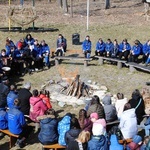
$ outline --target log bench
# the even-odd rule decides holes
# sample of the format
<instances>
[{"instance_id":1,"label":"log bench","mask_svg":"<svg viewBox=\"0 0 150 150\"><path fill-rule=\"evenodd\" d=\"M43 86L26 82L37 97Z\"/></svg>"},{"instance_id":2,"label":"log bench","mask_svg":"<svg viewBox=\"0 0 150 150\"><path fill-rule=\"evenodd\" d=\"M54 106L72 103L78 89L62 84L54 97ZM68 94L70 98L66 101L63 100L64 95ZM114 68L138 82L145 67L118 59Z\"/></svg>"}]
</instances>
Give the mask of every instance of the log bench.
<instances>
[{"instance_id":1,"label":"log bench","mask_svg":"<svg viewBox=\"0 0 150 150\"><path fill-rule=\"evenodd\" d=\"M104 60L107 60L112 62L116 62L117 64L118 69L121 69L124 63L125 65L126 61L117 59L115 58L105 57L99 56L95 56L93 57L98 58L99 64L102 65L104 64Z\"/></svg>"},{"instance_id":2,"label":"log bench","mask_svg":"<svg viewBox=\"0 0 150 150\"><path fill-rule=\"evenodd\" d=\"M54 60L55 58L55 64L56 66L59 65L61 60L65 60L76 61L84 61L84 67L87 67L88 66L88 62L92 60L92 58L76 57L62 56L55 56Z\"/></svg>"},{"instance_id":3,"label":"log bench","mask_svg":"<svg viewBox=\"0 0 150 150\"><path fill-rule=\"evenodd\" d=\"M4 130L1 130L0 128L0 132L1 132L9 136L10 137L9 146L10 149L15 145L16 141L19 136L19 135L12 134L8 129Z\"/></svg>"},{"instance_id":4,"label":"log bench","mask_svg":"<svg viewBox=\"0 0 150 150\"><path fill-rule=\"evenodd\" d=\"M67 147L63 146L62 146L57 143L58 144L48 145L42 145L42 150L46 150L53 149L55 150L60 149L65 149Z\"/></svg>"},{"instance_id":5,"label":"log bench","mask_svg":"<svg viewBox=\"0 0 150 150\"><path fill-rule=\"evenodd\" d=\"M119 120L114 120L116 121L108 122L106 124L106 130L108 133L113 126L118 126L120 122Z\"/></svg>"},{"instance_id":6,"label":"log bench","mask_svg":"<svg viewBox=\"0 0 150 150\"><path fill-rule=\"evenodd\" d=\"M135 70L138 69L139 69L143 71L150 72L150 66L144 66L133 62L129 62L125 64L127 65L125 66L128 66L130 71L133 72L137 71Z\"/></svg>"}]
</instances>

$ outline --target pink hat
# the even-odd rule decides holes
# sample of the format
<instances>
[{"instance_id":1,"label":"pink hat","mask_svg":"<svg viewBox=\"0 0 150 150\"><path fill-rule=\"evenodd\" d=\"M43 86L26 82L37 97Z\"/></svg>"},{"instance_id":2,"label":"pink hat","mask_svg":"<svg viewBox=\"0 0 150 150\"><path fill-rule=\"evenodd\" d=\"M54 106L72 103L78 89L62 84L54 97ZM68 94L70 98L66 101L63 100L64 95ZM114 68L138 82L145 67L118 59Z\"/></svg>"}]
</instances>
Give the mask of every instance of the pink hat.
<instances>
[{"instance_id":1,"label":"pink hat","mask_svg":"<svg viewBox=\"0 0 150 150\"><path fill-rule=\"evenodd\" d=\"M98 119L99 118L97 113L91 113L90 118L93 118Z\"/></svg>"}]
</instances>

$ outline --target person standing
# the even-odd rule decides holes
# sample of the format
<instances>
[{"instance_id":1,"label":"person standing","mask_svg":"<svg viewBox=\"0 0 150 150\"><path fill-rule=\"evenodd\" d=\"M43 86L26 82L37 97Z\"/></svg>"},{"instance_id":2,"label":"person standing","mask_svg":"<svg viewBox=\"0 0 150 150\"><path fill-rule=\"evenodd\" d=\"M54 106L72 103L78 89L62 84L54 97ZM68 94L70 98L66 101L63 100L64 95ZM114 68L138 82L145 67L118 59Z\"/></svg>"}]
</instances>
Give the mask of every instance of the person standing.
<instances>
[{"instance_id":1,"label":"person standing","mask_svg":"<svg viewBox=\"0 0 150 150\"><path fill-rule=\"evenodd\" d=\"M6 107L7 103L7 96L9 92L8 82L9 83L7 76L6 78L6 76L2 78L2 82L0 84L0 106L5 107Z\"/></svg>"},{"instance_id":2,"label":"person standing","mask_svg":"<svg viewBox=\"0 0 150 150\"><path fill-rule=\"evenodd\" d=\"M30 104L29 100L32 95L30 91L31 87L31 83L29 82L25 83L24 82L24 86L18 93L18 98L20 101L20 108L21 106L20 111L22 111L24 115L29 115L30 108Z\"/></svg>"},{"instance_id":3,"label":"person standing","mask_svg":"<svg viewBox=\"0 0 150 150\"><path fill-rule=\"evenodd\" d=\"M86 58L90 58L91 51L92 43L90 39L90 36L87 35L84 41L83 40L82 49L83 53L85 57Z\"/></svg>"}]
</instances>

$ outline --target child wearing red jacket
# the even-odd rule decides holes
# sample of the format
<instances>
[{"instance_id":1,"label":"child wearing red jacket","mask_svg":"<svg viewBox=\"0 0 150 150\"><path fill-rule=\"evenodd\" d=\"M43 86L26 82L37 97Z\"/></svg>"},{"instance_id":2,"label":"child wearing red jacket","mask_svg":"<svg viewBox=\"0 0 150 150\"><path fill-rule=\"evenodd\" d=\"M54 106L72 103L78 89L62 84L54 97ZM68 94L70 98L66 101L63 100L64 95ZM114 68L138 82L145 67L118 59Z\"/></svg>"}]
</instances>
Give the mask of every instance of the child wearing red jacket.
<instances>
[{"instance_id":1,"label":"child wearing red jacket","mask_svg":"<svg viewBox=\"0 0 150 150\"><path fill-rule=\"evenodd\" d=\"M39 96L43 101L46 105L48 109L52 108L52 106L50 102L50 100L49 91L44 90L46 91L44 91L43 89L41 92L40 90L40 95Z\"/></svg>"}]
</instances>

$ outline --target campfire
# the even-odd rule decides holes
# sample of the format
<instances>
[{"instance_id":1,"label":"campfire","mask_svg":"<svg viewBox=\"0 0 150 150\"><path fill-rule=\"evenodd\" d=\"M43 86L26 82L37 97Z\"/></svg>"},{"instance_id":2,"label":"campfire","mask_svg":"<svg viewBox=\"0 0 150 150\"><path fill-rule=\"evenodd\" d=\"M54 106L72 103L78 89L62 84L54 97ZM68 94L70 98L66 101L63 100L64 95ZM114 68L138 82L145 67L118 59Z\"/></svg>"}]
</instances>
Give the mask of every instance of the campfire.
<instances>
[{"instance_id":1,"label":"campfire","mask_svg":"<svg viewBox=\"0 0 150 150\"><path fill-rule=\"evenodd\" d=\"M63 87L60 92L62 93L62 92L66 94L68 96L72 96L77 97L78 100L81 96L86 97L84 96L89 97L89 86L88 86L83 82L80 80L80 75L76 75L75 79L73 80L72 81L68 86L69 87Z\"/></svg>"}]
</instances>

